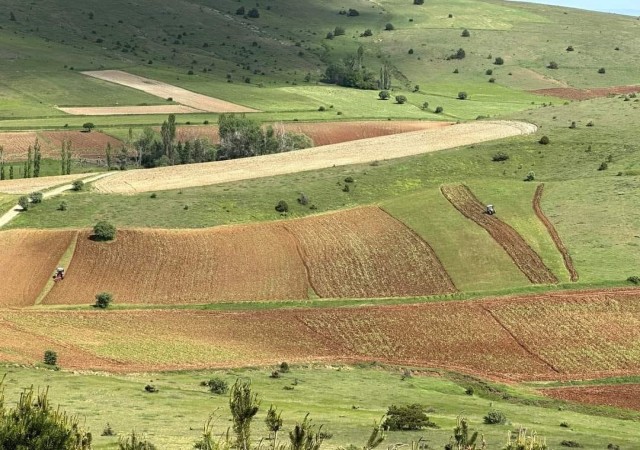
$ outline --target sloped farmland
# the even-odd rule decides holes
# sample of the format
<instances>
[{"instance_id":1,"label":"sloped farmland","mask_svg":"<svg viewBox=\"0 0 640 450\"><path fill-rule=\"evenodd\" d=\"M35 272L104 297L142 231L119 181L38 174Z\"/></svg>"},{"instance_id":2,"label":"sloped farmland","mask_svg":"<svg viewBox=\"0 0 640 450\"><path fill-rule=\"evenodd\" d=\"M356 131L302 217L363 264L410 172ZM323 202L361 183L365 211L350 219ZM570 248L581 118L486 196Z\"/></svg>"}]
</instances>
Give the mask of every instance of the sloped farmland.
<instances>
[{"instance_id":1,"label":"sloped farmland","mask_svg":"<svg viewBox=\"0 0 640 450\"><path fill-rule=\"evenodd\" d=\"M74 255L64 282L56 285L44 299L43 304L83 304L92 303L97 292L106 291L112 293L118 303L170 304L203 303L243 300L307 299L307 278L293 239L284 229L270 225L249 225L200 230L120 230L114 242L104 243L90 240L89 232L83 232L79 237Z\"/></svg>"},{"instance_id":2,"label":"sloped farmland","mask_svg":"<svg viewBox=\"0 0 640 450\"><path fill-rule=\"evenodd\" d=\"M640 384L613 384L609 385L576 386L544 389L540 390L543 394L551 397L574 402L603 406L631 409L640 411Z\"/></svg>"},{"instance_id":3,"label":"sloped farmland","mask_svg":"<svg viewBox=\"0 0 640 450\"><path fill-rule=\"evenodd\" d=\"M365 207L332 214L326 214L283 224L299 241L302 255L308 269L310 282L316 293L322 297L380 297L429 295L455 292L456 288L430 246L403 224L377 207Z\"/></svg>"},{"instance_id":4,"label":"sloped farmland","mask_svg":"<svg viewBox=\"0 0 640 450\"><path fill-rule=\"evenodd\" d=\"M473 221L483 228L500 244L513 260L516 265L533 284L554 284L559 281L554 274L546 267L538 254L529 246L521 235L509 225L503 222L495 215L486 214L484 206L465 185L443 185L441 189L442 193L456 209L466 217Z\"/></svg>"},{"instance_id":5,"label":"sloped farmland","mask_svg":"<svg viewBox=\"0 0 640 450\"><path fill-rule=\"evenodd\" d=\"M75 231L57 231L11 230L0 232L0 269L2 273L2 286L0 290L0 307L20 307L33 305L36 299L54 272L60 259L71 243L76 233Z\"/></svg>"},{"instance_id":6,"label":"sloped farmland","mask_svg":"<svg viewBox=\"0 0 640 450\"><path fill-rule=\"evenodd\" d=\"M640 372L640 290L616 290L550 294L528 297L516 300L489 302L486 307L500 323L527 349L549 363L560 376L578 378L583 376L598 377L634 374Z\"/></svg>"}]
</instances>

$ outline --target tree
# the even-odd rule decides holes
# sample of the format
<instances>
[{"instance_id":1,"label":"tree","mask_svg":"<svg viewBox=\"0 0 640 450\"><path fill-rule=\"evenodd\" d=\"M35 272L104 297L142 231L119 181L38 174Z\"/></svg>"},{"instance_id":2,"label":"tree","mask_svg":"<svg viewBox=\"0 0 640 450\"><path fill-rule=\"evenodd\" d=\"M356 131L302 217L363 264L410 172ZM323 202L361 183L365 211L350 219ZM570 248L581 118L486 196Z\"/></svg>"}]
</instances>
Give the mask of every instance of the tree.
<instances>
[{"instance_id":1,"label":"tree","mask_svg":"<svg viewBox=\"0 0 640 450\"><path fill-rule=\"evenodd\" d=\"M90 122L87 122L82 125L84 131L89 132L95 127L94 123Z\"/></svg>"},{"instance_id":2,"label":"tree","mask_svg":"<svg viewBox=\"0 0 640 450\"><path fill-rule=\"evenodd\" d=\"M504 59L501 57L496 57L494 63L496 65L503 65L504 63Z\"/></svg>"},{"instance_id":3,"label":"tree","mask_svg":"<svg viewBox=\"0 0 640 450\"><path fill-rule=\"evenodd\" d=\"M49 350L45 350L43 360L46 365L55 366L57 363L57 354L55 351Z\"/></svg>"},{"instance_id":4,"label":"tree","mask_svg":"<svg viewBox=\"0 0 640 450\"><path fill-rule=\"evenodd\" d=\"M32 204L37 204L41 203L43 199L43 195L42 192L33 192L29 194L29 200L30 200Z\"/></svg>"},{"instance_id":5,"label":"tree","mask_svg":"<svg viewBox=\"0 0 640 450\"><path fill-rule=\"evenodd\" d=\"M41 147L39 143L38 138L37 137L34 144L33 167L33 176L37 178L40 174L41 160Z\"/></svg>"},{"instance_id":6,"label":"tree","mask_svg":"<svg viewBox=\"0 0 640 450\"><path fill-rule=\"evenodd\" d=\"M10 165L9 168L9 179L14 179L14 170L13 165Z\"/></svg>"},{"instance_id":7,"label":"tree","mask_svg":"<svg viewBox=\"0 0 640 450\"><path fill-rule=\"evenodd\" d=\"M33 387L22 392L15 408L6 408L3 404L3 391L2 380L0 380L0 449L72 450L91 450L92 435L84 431L79 424L78 419L57 408L52 408L48 399L48 389L36 394Z\"/></svg>"},{"instance_id":8,"label":"tree","mask_svg":"<svg viewBox=\"0 0 640 450\"><path fill-rule=\"evenodd\" d=\"M384 64L380 69L380 73L379 88L385 90L389 90L391 87L391 78L390 71L388 65Z\"/></svg>"},{"instance_id":9,"label":"tree","mask_svg":"<svg viewBox=\"0 0 640 450\"><path fill-rule=\"evenodd\" d=\"M259 18L260 16L259 10L257 8L253 8L247 12L247 17L252 18Z\"/></svg>"},{"instance_id":10,"label":"tree","mask_svg":"<svg viewBox=\"0 0 640 450\"><path fill-rule=\"evenodd\" d=\"M26 196L21 196L18 201L18 205L22 208L23 211L27 211L28 210L30 206L30 202L28 197Z\"/></svg>"},{"instance_id":11,"label":"tree","mask_svg":"<svg viewBox=\"0 0 640 450\"><path fill-rule=\"evenodd\" d=\"M457 98L461 100L466 100L468 98L468 94L466 92L462 91L458 93Z\"/></svg>"},{"instance_id":12,"label":"tree","mask_svg":"<svg viewBox=\"0 0 640 450\"><path fill-rule=\"evenodd\" d=\"M268 411L265 419L265 423L268 429L273 440L272 448L277 448L277 436L279 431L282 427L283 423L283 419L281 417L281 412L277 412L276 408L272 404Z\"/></svg>"},{"instance_id":13,"label":"tree","mask_svg":"<svg viewBox=\"0 0 640 450\"><path fill-rule=\"evenodd\" d=\"M464 29L461 34L462 37L470 37L470 33L468 29Z\"/></svg>"},{"instance_id":14,"label":"tree","mask_svg":"<svg viewBox=\"0 0 640 450\"><path fill-rule=\"evenodd\" d=\"M361 36L364 37L369 37L373 35L371 34L373 34L371 29L366 29Z\"/></svg>"},{"instance_id":15,"label":"tree","mask_svg":"<svg viewBox=\"0 0 640 450\"><path fill-rule=\"evenodd\" d=\"M175 138L176 130L175 114L170 114L167 120L162 123L161 129L161 133L163 149L164 153L169 159L172 165L173 163L173 142Z\"/></svg>"},{"instance_id":16,"label":"tree","mask_svg":"<svg viewBox=\"0 0 640 450\"><path fill-rule=\"evenodd\" d=\"M396 98L395 99L398 104L402 104L406 103L407 99L406 96L402 95L398 95L394 97Z\"/></svg>"},{"instance_id":17,"label":"tree","mask_svg":"<svg viewBox=\"0 0 640 450\"><path fill-rule=\"evenodd\" d=\"M30 145L28 148L27 159L25 163L25 178L31 178L32 175L33 159L32 147Z\"/></svg>"},{"instance_id":18,"label":"tree","mask_svg":"<svg viewBox=\"0 0 640 450\"><path fill-rule=\"evenodd\" d=\"M256 394L252 393L250 380L245 380L237 379L231 389L229 403L233 424L233 430L236 436L236 446L238 450L249 450L250 446L250 428L252 419L258 412L260 403Z\"/></svg>"},{"instance_id":19,"label":"tree","mask_svg":"<svg viewBox=\"0 0 640 450\"><path fill-rule=\"evenodd\" d=\"M548 64L547 68L552 69L558 69L559 67L557 63L558 62L552 61Z\"/></svg>"},{"instance_id":20,"label":"tree","mask_svg":"<svg viewBox=\"0 0 640 450\"><path fill-rule=\"evenodd\" d=\"M391 23L386 23L385 28L386 31L393 31L395 28L393 24Z\"/></svg>"},{"instance_id":21,"label":"tree","mask_svg":"<svg viewBox=\"0 0 640 450\"><path fill-rule=\"evenodd\" d=\"M96 301L94 306L101 309L105 309L109 307L113 300L113 295L107 292L101 292L95 296Z\"/></svg>"},{"instance_id":22,"label":"tree","mask_svg":"<svg viewBox=\"0 0 640 450\"><path fill-rule=\"evenodd\" d=\"M126 170L126 167L128 159L128 155L127 150L125 146L122 146L117 158L117 161L119 170Z\"/></svg>"},{"instance_id":23,"label":"tree","mask_svg":"<svg viewBox=\"0 0 640 450\"><path fill-rule=\"evenodd\" d=\"M399 406L391 405L388 409L383 426L385 430L396 431L419 430L425 427L431 427L435 429L436 425L430 421L425 412L427 407L419 404L410 404L412 405Z\"/></svg>"},{"instance_id":24,"label":"tree","mask_svg":"<svg viewBox=\"0 0 640 450\"><path fill-rule=\"evenodd\" d=\"M114 239L116 235L116 230L115 226L110 223L106 221L102 220L102 221L97 222L93 229L94 232L93 237L95 240L102 241L109 241Z\"/></svg>"},{"instance_id":25,"label":"tree","mask_svg":"<svg viewBox=\"0 0 640 450\"><path fill-rule=\"evenodd\" d=\"M245 15L245 8L244 6L240 6L236 11L236 15L241 15L241 16Z\"/></svg>"},{"instance_id":26,"label":"tree","mask_svg":"<svg viewBox=\"0 0 640 450\"><path fill-rule=\"evenodd\" d=\"M378 95L381 100L387 100L390 98L390 94L389 91L385 90L381 90Z\"/></svg>"},{"instance_id":27,"label":"tree","mask_svg":"<svg viewBox=\"0 0 640 450\"><path fill-rule=\"evenodd\" d=\"M606 73L606 69L604 67L600 67L602 68L598 69L598 73L600 74L604 74Z\"/></svg>"}]
</instances>

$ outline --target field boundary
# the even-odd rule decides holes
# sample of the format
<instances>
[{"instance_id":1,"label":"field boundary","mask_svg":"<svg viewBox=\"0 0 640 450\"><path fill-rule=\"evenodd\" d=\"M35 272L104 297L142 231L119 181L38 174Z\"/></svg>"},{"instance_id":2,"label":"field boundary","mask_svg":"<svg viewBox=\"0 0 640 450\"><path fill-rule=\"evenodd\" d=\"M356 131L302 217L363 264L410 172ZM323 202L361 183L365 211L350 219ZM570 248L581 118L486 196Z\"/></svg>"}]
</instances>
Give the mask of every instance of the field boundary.
<instances>
[{"instance_id":1,"label":"field boundary","mask_svg":"<svg viewBox=\"0 0 640 450\"><path fill-rule=\"evenodd\" d=\"M58 262L57 267L62 267L67 270L74 255L78 240L78 232L76 232L69 245L67 249L63 254ZM44 299L51 290L55 284L53 277L50 277L40 293L34 301L34 305L40 305Z\"/></svg>"},{"instance_id":2,"label":"field boundary","mask_svg":"<svg viewBox=\"0 0 640 450\"><path fill-rule=\"evenodd\" d=\"M467 186L462 184L455 185L441 185L441 191L444 197L463 215L487 231L495 241L499 243L512 259L514 263L533 284L558 284L558 279L544 263L540 257L514 228L499 219L494 215L485 214L484 206Z\"/></svg>"},{"instance_id":3,"label":"field boundary","mask_svg":"<svg viewBox=\"0 0 640 450\"><path fill-rule=\"evenodd\" d=\"M564 244L557 231L549 219L544 213L541 207L541 200L544 188L544 184L542 183L537 186L533 200L533 208L536 215L546 227L559 252L561 253L563 260L565 266L570 275L570 280L573 282L577 282L579 278L579 275L574 265L568 250Z\"/></svg>"}]
</instances>

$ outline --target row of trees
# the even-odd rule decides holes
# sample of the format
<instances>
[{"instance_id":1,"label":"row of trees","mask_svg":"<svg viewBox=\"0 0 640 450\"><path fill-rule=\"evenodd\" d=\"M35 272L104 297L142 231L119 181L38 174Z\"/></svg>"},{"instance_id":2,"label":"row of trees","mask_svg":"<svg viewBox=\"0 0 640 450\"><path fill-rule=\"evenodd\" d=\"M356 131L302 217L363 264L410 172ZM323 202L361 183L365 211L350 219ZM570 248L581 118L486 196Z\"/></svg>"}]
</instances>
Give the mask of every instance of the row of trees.
<instances>
[{"instance_id":1,"label":"row of trees","mask_svg":"<svg viewBox=\"0 0 640 450\"><path fill-rule=\"evenodd\" d=\"M14 179L15 175L19 178L39 178L41 171L41 166L42 156L41 147L38 138L36 138L34 145L28 147L27 154L27 158L24 163L18 166L18 174L15 173L13 164L9 164L6 170L7 164L4 159L4 151L2 146L0 146L0 180L10 179ZM61 175L70 174L72 162L71 145L71 141L67 140L62 142L61 155Z\"/></svg>"},{"instance_id":2,"label":"row of trees","mask_svg":"<svg viewBox=\"0 0 640 450\"><path fill-rule=\"evenodd\" d=\"M381 67L379 78L364 66L364 49L361 45L354 56L352 55L339 62L332 63L327 67L322 81L328 83L335 84L346 87L352 87L360 89L390 89L391 85L391 80L390 69L386 64Z\"/></svg>"}]
</instances>

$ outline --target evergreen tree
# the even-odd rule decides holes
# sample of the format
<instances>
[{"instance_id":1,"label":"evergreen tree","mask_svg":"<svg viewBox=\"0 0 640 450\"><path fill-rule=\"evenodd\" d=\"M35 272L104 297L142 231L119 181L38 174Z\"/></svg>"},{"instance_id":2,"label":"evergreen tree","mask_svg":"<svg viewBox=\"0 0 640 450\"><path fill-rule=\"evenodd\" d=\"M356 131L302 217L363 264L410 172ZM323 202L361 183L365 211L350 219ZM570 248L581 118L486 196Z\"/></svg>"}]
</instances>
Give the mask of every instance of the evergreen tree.
<instances>
[{"instance_id":1,"label":"evergreen tree","mask_svg":"<svg viewBox=\"0 0 640 450\"><path fill-rule=\"evenodd\" d=\"M107 170L111 170L112 162L112 150L110 142L108 142L105 150L105 154L107 167Z\"/></svg>"},{"instance_id":2,"label":"evergreen tree","mask_svg":"<svg viewBox=\"0 0 640 450\"><path fill-rule=\"evenodd\" d=\"M34 151L33 172L33 176L37 178L40 174L41 160L41 147L37 138L36 139L34 146Z\"/></svg>"}]
</instances>

